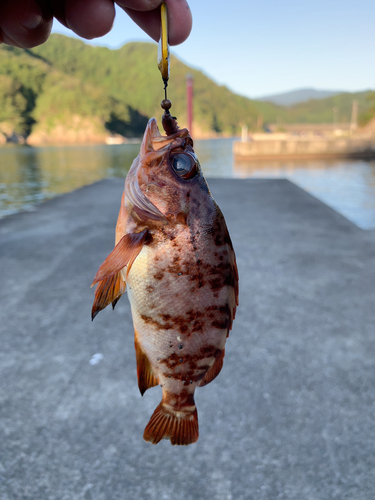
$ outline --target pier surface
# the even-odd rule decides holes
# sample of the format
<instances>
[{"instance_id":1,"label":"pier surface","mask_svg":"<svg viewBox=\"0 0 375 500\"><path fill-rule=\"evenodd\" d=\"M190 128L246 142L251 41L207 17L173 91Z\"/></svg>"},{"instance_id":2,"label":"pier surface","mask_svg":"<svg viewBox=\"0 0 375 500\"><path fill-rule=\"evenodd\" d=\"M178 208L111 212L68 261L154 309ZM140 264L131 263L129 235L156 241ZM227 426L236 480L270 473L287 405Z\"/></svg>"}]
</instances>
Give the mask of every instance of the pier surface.
<instances>
[{"instance_id":1,"label":"pier surface","mask_svg":"<svg viewBox=\"0 0 375 500\"><path fill-rule=\"evenodd\" d=\"M375 231L363 231L299 188L286 180L208 180L211 190L226 217L238 259L240 278L240 307L227 344L224 367L217 380L196 392L200 427L200 441L188 447L172 447L167 440L154 446L142 440L143 430L162 395L157 386L141 397L137 386L132 321L127 296L122 297L113 313L108 307L91 323L90 314L94 291L89 286L100 263L113 248L115 226L124 180L105 180L42 204L33 212L14 215L0 221L1 308L0 313L0 499L5 500L27 499L38 500L277 500L354 500L373 500L375 489L375 264Z\"/></svg>"}]
</instances>

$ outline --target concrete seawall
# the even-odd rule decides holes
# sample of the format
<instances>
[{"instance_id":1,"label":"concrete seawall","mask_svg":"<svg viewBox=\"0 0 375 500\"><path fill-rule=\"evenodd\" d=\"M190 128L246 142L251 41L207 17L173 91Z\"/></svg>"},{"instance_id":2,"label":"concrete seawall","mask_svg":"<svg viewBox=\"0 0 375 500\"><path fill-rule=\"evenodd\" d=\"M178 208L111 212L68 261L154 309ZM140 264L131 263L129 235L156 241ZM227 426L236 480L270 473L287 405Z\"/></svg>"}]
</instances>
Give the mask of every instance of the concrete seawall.
<instances>
[{"instance_id":1,"label":"concrete seawall","mask_svg":"<svg viewBox=\"0 0 375 500\"><path fill-rule=\"evenodd\" d=\"M89 285L100 263L113 248L115 225L123 187L123 179L105 180L44 203L31 212L17 214L0 220L0 336L0 500L32 499L37 500L324 500L328 499L373 500L375 488L374 420L375 392L375 232L362 230L293 184L284 180L208 180L213 194L225 215L237 255L240 278L240 302L237 317L227 343L223 371L213 383L196 391L200 428L199 442L188 447L173 447L166 441L154 446L142 441L143 430L162 395L158 386L140 396L137 385L132 321L126 294L112 312L108 307L91 323L90 313L94 292Z\"/></svg>"},{"instance_id":2,"label":"concrete seawall","mask_svg":"<svg viewBox=\"0 0 375 500\"><path fill-rule=\"evenodd\" d=\"M233 153L236 160L261 159L302 159L315 158L319 159L334 158L375 158L375 140L370 138L342 137L334 137L330 138L317 136L307 137L296 137L292 136L282 137L286 134L281 134L279 138L277 133L274 139L271 134L263 140L256 139L245 142L236 141L233 145Z\"/></svg>"}]
</instances>

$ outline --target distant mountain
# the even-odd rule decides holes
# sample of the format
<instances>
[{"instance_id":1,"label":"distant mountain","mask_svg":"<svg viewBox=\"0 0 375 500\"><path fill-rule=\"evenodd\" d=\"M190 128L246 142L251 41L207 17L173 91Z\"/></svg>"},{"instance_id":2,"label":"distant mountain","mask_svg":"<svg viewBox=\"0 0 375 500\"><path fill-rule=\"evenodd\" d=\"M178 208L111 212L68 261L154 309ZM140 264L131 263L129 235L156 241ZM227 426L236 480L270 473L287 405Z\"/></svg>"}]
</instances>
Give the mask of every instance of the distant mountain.
<instances>
[{"instance_id":1,"label":"distant mountain","mask_svg":"<svg viewBox=\"0 0 375 500\"><path fill-rule=\"evenodd\" d=\"M337 91L319 90L312 88L302 88L286 92L270 95L264 96L258 99L261 101L266 101L271 102L278 105L285 106L291 106L295 104L299 103L313 99L322 99L336 95L345 92L343 91Z\"/></svg>"},{"instance_id":2,"label":"distant mountain","mask_svg":"<svg viewBox=\"0 0 375 500\"><path fill-rule=\"evenodd\" d=\"M313 99L298 103L292 106L282 108L287 111L287 119L284 123L313 123L315 124L332 123L335 114L335 119L336 123L350 123L351 118L353 101L357 102L360 119L361 122L367 121L375 113L374 104L374 92L370 91L363 91L354 93L346 92L337 94L333 96L320 99Z\"/></svg>"}]
</instances>

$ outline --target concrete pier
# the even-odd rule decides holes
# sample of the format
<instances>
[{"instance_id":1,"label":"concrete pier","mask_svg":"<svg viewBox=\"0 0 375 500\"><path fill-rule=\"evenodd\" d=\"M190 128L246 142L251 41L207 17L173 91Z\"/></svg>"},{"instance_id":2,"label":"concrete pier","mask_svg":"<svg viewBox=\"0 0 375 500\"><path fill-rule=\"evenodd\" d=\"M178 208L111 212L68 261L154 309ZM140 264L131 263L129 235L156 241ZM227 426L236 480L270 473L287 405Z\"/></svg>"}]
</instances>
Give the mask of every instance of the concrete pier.
<instances>
[{"instance_id":1,"label":"concrete pier","mask_svg":"<svg viewBox=\"0 0 375 500\"><path fill-rule=\"evenodd\" d=\"M157 386L141 397L137 389L133 332L127 296L122 297L114 312L107 308L91 324L90 311L94 293L89 285L99 265L113 247L115 226L124 180L104 180L41 205L32 212L14 215L0 221L0 340L0 500L30 499L35 500L276 500L373 500L375 487L375 232L362 230L290 182L283 180L209 180L210 187L225 215L236 251L240 275L240 305L234 327L228 340L224 367L218 378L208 386L197 390L200 436L198 443L187 447L173 447L166 440L156 446L143 442L142 433L162 394Z\"/></svg>"}]
</instances>

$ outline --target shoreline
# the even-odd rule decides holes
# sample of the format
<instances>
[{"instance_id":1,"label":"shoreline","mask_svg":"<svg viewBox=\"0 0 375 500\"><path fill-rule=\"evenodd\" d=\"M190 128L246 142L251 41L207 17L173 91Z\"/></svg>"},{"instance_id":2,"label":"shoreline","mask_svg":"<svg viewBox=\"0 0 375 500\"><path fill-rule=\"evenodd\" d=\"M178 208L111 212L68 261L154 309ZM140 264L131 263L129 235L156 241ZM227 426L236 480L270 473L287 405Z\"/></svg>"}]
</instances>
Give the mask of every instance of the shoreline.
<instances>
[{"instance_id":1,"label":"shoreline","mask_svg":"<svg viewBox=\"0 0 375 500\"><path fill-rule=\"evenodd\" d=\"M124 138L124 140L120 142L114 141L115 142L110 141L98 142L99 141L85 142L49 142L38 144L31 144L26 141L22 143L13 142L11 141L4 143L0 143L0 152L2 148L16 148L20 147L33 148L43 148L54 147L58 148L73 147L105 146L117 146L135 144L141 144L143 138ZM238 139L240 136L228 136L203 136L193 137L194 141L223 140Z\"/></svg>"}]
</instances>

